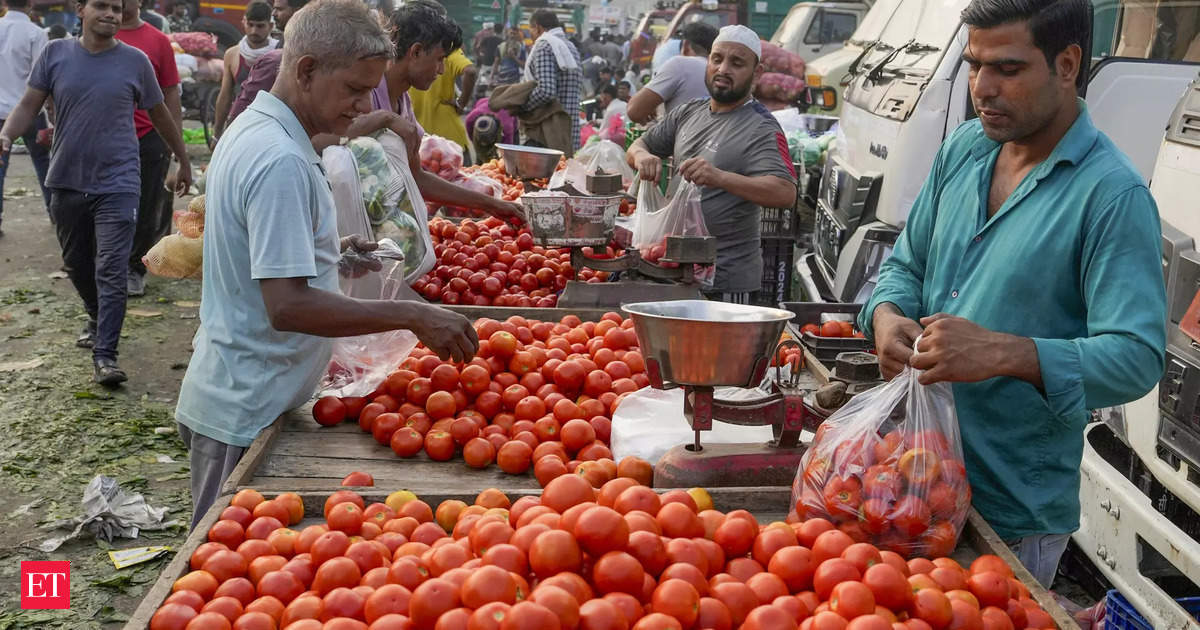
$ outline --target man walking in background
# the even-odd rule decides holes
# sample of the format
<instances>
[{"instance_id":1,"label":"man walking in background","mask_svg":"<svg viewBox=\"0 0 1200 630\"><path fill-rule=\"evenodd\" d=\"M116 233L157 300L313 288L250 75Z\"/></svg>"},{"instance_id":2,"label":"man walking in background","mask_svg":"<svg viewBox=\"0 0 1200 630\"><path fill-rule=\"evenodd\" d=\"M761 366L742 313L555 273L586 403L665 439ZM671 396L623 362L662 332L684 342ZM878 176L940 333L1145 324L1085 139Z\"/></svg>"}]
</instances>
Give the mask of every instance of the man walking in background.
<instances>
[{"instance_id":1,"label":"man walking in background","mask_svg":"<svg viewBox=\"0 0 1200 630\"><path fill-rule=\"evenodd\" d=\"M250 75L251 67L266 54L277 47L278 41L270 37L272 25L271 16L271 7L263 1L255 0L246 7L242 20L245 34L237 46L230 48L224 53L222 82L215 106L215 115L214 134L218 139L227 125L233 99L241 90L243 84Z\"/></svg>"},{"instance_id":2,"label":"man walking in background","mask_svg":"<svg viewBox=\"0 0 1200 630\"><path fill-rule=\"evenodd\" d=\"M152 67L145 54L115 39L122 20L121 0L79 0L77 7L84 23L80 39L57 40L48 44L34 65L25 94L0 131L0 156L10 151L12 140L27 129L49 98L53 98L56 126L46 184L52 193L50 209L70 278L84 304L89 320L76 345L93 349L94 381L112 387L128 379L117 365L117 347L125 313L129 255L133 241L140 188L139 147L131 111L148 109L153 126L169 143L180 162L177 184L181 193L191 186L190 166L180 132L165 104Z\"/></svg>"},{"instance_id":3,"label":"man walking in background","mask_svg":"<svg viewBox=\"0 0 1200 630\"><path fill-rule=\"evenodd\" d=\"M28 18L29 0L7 0L8 12L0 20L0 80L0 128L16 107L21 98L34 63L47 43L47 34ZM47 126L45 115L39 112L32 123L24 129L15 130L14 137L22 138L34 165L38 181L48 208L50 201L49 191L45 188L45 178L49 163L49 150L37 141L38 132ZM3 217L3 193L7 162L6 156L0 154L0 222ZM4 232L0 228L0 237Z\"/></svg>"},{"instance_id":4,"label":"man walking in background","mask_svg":"<svg viewBox=\"0 0 1200 630\"><path fill-rule=\"evenodd\" d=\"M266 53L252 65L248 77L244 80L229 112L226 125L230 124L254 99L260 91L270 90L276 78L282 56L283 35L287 22L294 13L304 6L307 0L274 0L272 15L278 37L276 48Z\"/></svg>"},{"instance_id":5,"label":"man walking in background","mask_svg":"<svg viewBox=\"0 0 1200 630\"><path fill-rule=\"evenodd\" d=\"M172 33L191 32L191 20L187 3L183 0L177 0L172 7L172 11L167 17L169 27Z\"/></svg>"},{"instance_id":6,"label":"man walking in background","mask_svg":"<svg viewBox=\"0 0 1200 630\"><path fill-rule=\"evenodd\" d=\"M654 75L649 84L632 96L628 108L628 116L633 122L644 123L654 118L660 104L664 105L667 114L689 101L700 98L708 98L709 92L705 82L705 72L708 54L717 35L717 28L698 20L683 27L682 36L681 55L669 59Z\"/></svg>"},{"instance_id":7,"label":"man walking in background","mask_svg":"<svg viewBox=\"0 0 1200 630\"><path fill-rule=\"evenodd\" d=\"M525 112L532 111L557 99L564 112L568 114L571 121L571 144L563 151L569 156L579 146L581 122L578 114L582 87L582 77L579 52L567 39L555 13L548 9L538 9L530 16L530 25L535 37L535 41L529 53L523 80L538 82L527 102L519 110Z\"/></svg>"},{"instance_id":8,"label":"man walking in background","mask_svg":"<svg viewBox=\"0 0 1200 630\"><path fill-rule=\"evenodd\" d=\"M144 295L146 269L141 259L158 240L169 232L171 224L170 206L162 204L166 192L164 185L170 166L170 150L144 110L136 109L133 113L135 130L139 141L140 189L136 228L129 263L127 294L134 297ZM163 101L177 127L182 130L182 112L180 100L180 80L171 43L168 37L140 18L138 0L124 0L122 29L115 34L117 39L145 53L153 68L155 77L163 95Z\"/></svg>"}]
</instances>

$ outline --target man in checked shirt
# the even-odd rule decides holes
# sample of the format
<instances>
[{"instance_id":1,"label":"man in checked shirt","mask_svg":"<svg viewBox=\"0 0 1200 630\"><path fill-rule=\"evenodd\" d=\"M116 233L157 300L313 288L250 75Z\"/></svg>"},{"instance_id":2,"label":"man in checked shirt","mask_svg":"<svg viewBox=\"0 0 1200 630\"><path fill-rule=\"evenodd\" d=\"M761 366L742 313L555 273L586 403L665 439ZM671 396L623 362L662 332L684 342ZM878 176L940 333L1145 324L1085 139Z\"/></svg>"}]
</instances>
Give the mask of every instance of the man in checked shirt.
<instances>
[{"instance_id":1,"label":"man in checked shirt","mask_svg":"<svg viewBox=\"0 0 1200 630\"><path fill-rule=\"evenodd\" d=\"M548 9L538 9L530 16L530 25L535 41L527 58L523 81L537 81L537 85L520 111L529 112L556 99L570 118L572 126L571 146L563 150L569 157L579 145L581 124L579 113L582 82L582 75L579 52L568 40L555 14Z\"/></svg>"}]
</instances>

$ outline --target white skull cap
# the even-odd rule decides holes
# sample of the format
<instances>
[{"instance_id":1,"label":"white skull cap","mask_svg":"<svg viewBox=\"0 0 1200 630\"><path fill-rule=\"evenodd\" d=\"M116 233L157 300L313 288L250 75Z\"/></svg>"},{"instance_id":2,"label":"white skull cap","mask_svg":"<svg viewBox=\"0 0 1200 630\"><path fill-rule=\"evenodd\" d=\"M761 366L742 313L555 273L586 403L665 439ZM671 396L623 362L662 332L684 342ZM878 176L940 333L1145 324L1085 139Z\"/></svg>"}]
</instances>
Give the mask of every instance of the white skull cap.
<instances>
[{"instance_id":1,"label":"white skull cap","mask_svg":"<svg viewBox=\"0 0 1200 630\"><path fill-rule=\"evenodd\" d=\"M761 59L761 41L758 35L751 29L743 25L735 25L723 26L713 43L714 46L719 43L724 42L731 42L740 44L745 46L753 52L757 58Z\"/></svg>"}]
</instances>

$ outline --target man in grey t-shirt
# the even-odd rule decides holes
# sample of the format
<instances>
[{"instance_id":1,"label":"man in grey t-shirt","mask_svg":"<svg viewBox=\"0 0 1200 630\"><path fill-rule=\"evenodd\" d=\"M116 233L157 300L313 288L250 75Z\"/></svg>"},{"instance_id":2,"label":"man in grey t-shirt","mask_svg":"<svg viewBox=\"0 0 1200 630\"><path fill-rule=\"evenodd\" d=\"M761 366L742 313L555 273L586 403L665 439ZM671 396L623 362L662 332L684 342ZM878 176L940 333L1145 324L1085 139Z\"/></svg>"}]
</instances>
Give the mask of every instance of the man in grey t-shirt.
<instances>
[{"instance_id":1,"label":"man in grey t-shirt","mask_svg":"<svg viewBox=\"0 0 1200 630\"><path fill-rule=\"evenodd\" d=\"M635 93L628 103L628 117L635 122L644 123L655 117L660 104L664 105L667 113L694 99L710 97L705 80L707 58L717 34L717 28L704 22L698 21L686 25L682 30L683 41L680 56L671 58L654 74L649 84Z\"/></svg>"},{"instance_id":2,"label":"man in grey t-shirt","mask_svg":"<svg viewBox=\"0 0 1200 630\"><path fill-rule=\"evenodd\" d=\"M56 125L45 187L51 190L50 210L70 278L84 304L90 320L76 345L93 349L94 381L110 387L126 381L126 374L116 365L117 348L126 309L128 262L133 241L141 183L138 142L132 113L136 109L149 110L150 122L171 147L180 163L176 189L181 195L191 186L190 165L179 129L166 106L151 63L143 52L114 39L122 21L122 0L76 0L83 20L81 38L57 40L47 45L33 67L24 96L0 131L0 159L9 148L13 137L28 127L49 96L53 98Z\"/></svg>"},{"instance_id":3,"label":"man in grey t-shirt","mask_svg":"<svg viewBox=\"0 0 1200 630\"><path fill-rule=\"evenodd\" d=\"M761 289L760 207L791 207L796 197L795 174L789 161L786 141L776 119L750 95L752 83L762 72L759 39L748 28L738 25L724 27L716 39L706 67L706 83L711 97L707 100L695 100L674 110L637 140L628 150L627 159L643 180L658 181L662 157L673 156L680 176L700 187L703 214L708 232L717 239L716 277L709 298L747 304L750 293Z\"/></svg>"}]
</instances>

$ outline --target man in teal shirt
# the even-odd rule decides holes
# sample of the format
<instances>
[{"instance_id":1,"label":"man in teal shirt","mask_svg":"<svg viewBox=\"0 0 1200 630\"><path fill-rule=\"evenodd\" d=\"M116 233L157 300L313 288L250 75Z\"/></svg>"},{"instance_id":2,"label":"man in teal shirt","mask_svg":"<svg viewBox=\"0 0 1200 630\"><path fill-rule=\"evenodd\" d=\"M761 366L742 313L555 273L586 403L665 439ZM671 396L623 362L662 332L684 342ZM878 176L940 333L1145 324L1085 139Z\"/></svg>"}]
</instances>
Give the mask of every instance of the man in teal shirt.
<instances>
[{"instance_id":1,"label":"man in teal shirt","mask_svg":"<svg viewBox=\"0 0 1200 630\"><path fill-rule=\"evenodd\" d=\"M1094 127L1083 103L1076 97L1083 43L1088 42L1088 0L973 0L961 16L969 28L966 52L972 100L980 118L961 125L943 145L858 324L875 339L885 376L892 377L907 365L922 370L921 383L952 381L974 505L1042 583L1049 586L1067 541L1079 523L1079 473L1083 432L1090 410L1121 404L1145 395L1161 377L1164 363L1166 305L1160 262L1160 227L1155 203L1136 170L1114 144Z\"/></svg>"}]
</instances>

